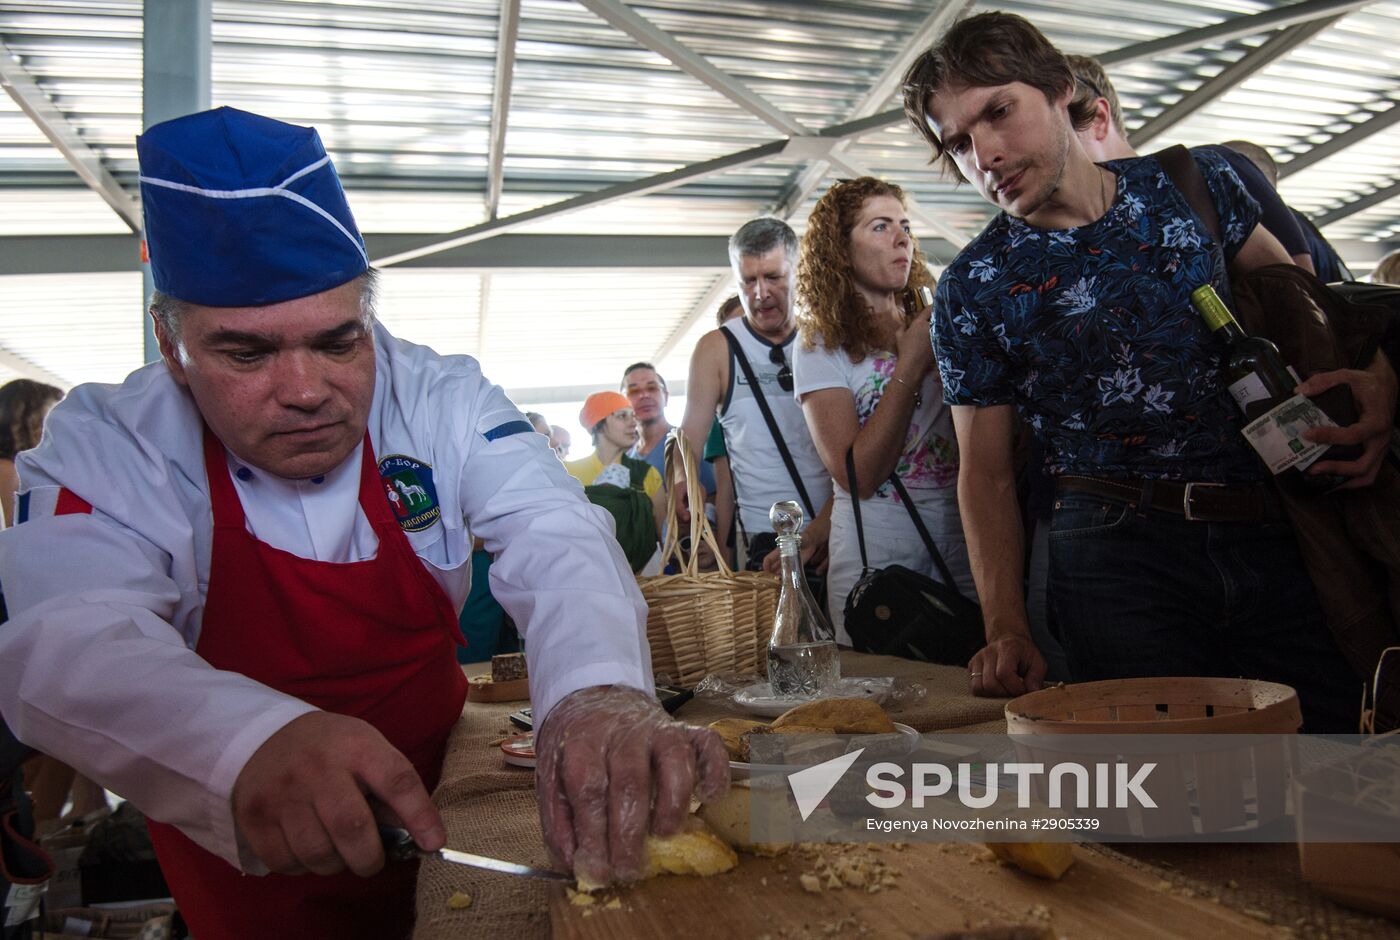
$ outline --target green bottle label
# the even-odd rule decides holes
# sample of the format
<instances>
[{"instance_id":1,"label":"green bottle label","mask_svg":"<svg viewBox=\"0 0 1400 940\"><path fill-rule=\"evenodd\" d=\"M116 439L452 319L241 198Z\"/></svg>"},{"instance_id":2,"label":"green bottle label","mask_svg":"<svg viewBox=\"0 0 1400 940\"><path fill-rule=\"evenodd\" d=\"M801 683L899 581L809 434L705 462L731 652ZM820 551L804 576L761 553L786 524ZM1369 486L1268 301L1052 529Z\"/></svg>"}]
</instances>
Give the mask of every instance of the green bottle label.
<instances>
[{"instance_id":1,"label":"green bottle label","mask_svg":"<svg viewBox=\"0 0 1400 940\"><path fill-rule=\"evenodd\" d=\"M1233 316L1215 291L1208 283L1195 289L1190 296L1190 300L1212 331L1218 330L1234 321Z\"/></svg>"}]
</instances>

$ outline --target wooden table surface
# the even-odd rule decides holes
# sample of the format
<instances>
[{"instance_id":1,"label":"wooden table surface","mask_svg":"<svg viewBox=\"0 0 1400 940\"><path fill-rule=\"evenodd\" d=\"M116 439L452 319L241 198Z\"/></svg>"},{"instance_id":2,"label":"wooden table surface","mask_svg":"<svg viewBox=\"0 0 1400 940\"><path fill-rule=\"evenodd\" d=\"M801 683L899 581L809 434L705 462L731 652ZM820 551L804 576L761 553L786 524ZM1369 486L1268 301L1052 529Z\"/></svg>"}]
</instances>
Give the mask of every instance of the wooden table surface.
<instances>
[{"instance_id":1,"label":"wooden table surface","mask_svg":"<svg viewBox=\"0 0 1400 940\"><path fill-rule=\"evenodd\" d=\"M1170 940L1228 937L1237 940L1283 936L1263 923L1205 899L1177 894L1152 874L1096 852L1080 849L1076 863L1059 882L1049 882L998 864L981 845L909 844L899 851L887 845L874 853L897 873L895 886L874 894L851 887L808 894L799 884L799 874L818 865L815 859L796 856L768 859L743 856L737 869L712 878L659 877L619 892L619 908L575 907L561 891L551 902L551 921L555 940L591 940L662 937L685 928L702 936L732 938L782 937L786 940L826 937L908 938L981 926L1048 926L1056 937ZM833 845L822 850L828 856L841 848Z\"/></svg>"},{"instance_id":2,"label":"wooden table surface","mask_svg":"<svg viewBox=\"0 0 1400 940\"><path fill-rule=\"evenodd\" d=\"M807 893L797 879L820 861L800 854L772 860L741 855L738 869L712 878L661 877L618 891L615 909L573 906L558 885L481 873L441 863L425 863L419 894L419 919L413 940L503 935L515 940L534 938L650 938L686 931L709 937L769 937L774 940L844 936L905 938L994 924L1049 925L1057 938L1143 938L1364 937L1394 936L1387 925L1337 909L1336 925L1364 923L1353 931L1286 932L1232 908L1220 871L1205 864L1192 882L1193 861L1220 847L1184 847L1166 865L1137 863L1117 853L1077 847L1077 863L1060 882L1043 881L996 863L980 845L910 844L899 849L886 845L870 851L897 874L893 887L873 894L850 888ZM454 846L535 864L543 860L532 800L489 797L498 786L529 787L528 770L504 775L499 749L484 746L508 728L506 716L524 703L469 703L452 741L437 794ZM1003 702L973 698L966 690L965 671L845 653L842 671L848 675L916 675L929 694L892 716L923 731L966 729L995 732ZM712 698L687 704L678 715L701 723L736 708ZM1278 889L1310 914L1318 903L1297 880ZM478 898L473 909L447 910L447 891L462 890ZM451 802L470 792L469 808L455 812ZM1279 848L1236 846L1227 849L1238 854ZM463 667L469 676L486 671L482 664ZM828 845L819 850L828 857L844 848Z\"/></svg>"}]
</instances>

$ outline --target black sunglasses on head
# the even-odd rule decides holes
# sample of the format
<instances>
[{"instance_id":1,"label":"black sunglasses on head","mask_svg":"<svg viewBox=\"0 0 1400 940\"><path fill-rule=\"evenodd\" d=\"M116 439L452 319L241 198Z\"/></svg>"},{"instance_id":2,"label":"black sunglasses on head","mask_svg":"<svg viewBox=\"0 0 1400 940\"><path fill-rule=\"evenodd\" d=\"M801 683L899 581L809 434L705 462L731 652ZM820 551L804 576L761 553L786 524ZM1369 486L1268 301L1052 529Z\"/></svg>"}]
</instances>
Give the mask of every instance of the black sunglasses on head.
<instances>
[{"instance_id":1,"label":"black sunglasses on head","mask_svg":"<svg viewBox=\"0 0 1400 940\"><path fill-rule=\"evenodd\" d=\"M777 380L780 387L784 392L791 392L793 388L793 375L790 367L786 360L782 347L774 346L770 348L769 358L770 363L782 366L777 375Z\"/></svg>"}]
</instances>

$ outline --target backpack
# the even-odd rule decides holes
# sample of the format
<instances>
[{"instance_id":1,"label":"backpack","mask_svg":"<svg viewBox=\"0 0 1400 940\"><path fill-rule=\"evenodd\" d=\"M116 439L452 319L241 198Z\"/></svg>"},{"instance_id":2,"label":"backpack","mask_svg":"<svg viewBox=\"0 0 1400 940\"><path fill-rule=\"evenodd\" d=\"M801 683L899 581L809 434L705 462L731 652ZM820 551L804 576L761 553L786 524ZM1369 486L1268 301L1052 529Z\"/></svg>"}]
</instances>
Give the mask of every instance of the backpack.
<instances>
[{"instance_id":1,"label":"backpack","mask_svg":"<svg viewBox=\"0 0 1400 940\"><path fill-rule=\"evenodd\" d=\"M1400 644L1400 467L1392 438L1391 452L1371 487L1304 496L1279 491L1331 633L1359 679L1369 683L1386 648ZM1366 285L1348 285L1343 292L1321 283L1315 276L1291 264L1273 264L1230 278L1233 311L1244 331L1273 340L1282 355L1304 378L1321 371L1364 368L1371 362L1384 337L1396 334L1396 293ZM1202 175L1185 148L1173 146L1155 156L1215 240L1220 243L1219 219ZM1318 405L1342 426L1354 420L1356 410L1347 386L1337 386L1345 395L1315 396ZM1373 302L1354 302L1351 298L1365 298Z\"/></svg>"}]
</instances>

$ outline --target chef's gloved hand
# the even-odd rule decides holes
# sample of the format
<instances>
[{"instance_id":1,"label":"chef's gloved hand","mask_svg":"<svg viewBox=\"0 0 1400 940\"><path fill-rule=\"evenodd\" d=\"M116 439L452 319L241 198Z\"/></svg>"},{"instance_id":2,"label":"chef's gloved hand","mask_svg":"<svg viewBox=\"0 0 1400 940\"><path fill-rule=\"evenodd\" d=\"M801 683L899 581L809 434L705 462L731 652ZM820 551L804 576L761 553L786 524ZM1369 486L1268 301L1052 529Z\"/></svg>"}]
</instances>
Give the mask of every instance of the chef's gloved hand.
<instances>
[{"instance_id":1,"label":"chef's gloved hand","mask_svg":"<svg viewBox=\"0 0 1400 940\"><path fill-rule=\"evenodd\" d=\"M268 738L249 760L235 782L232 799L235 822L255 855L274 873L331 875L346 868L363 877L376 873L385 864L377 821L400 823L423 849L434 850L445 845L446 835L442 820L413 765L370 724L352 717L318 711L299 716ZM372 798L386 818L378 820L367 799Z\"/></svg>"},{"instance_id":2,"label":"chef's gloved hand","mask_svg":"<svg viewBox=\"0 0 1400 940\"><path fill-rule=\"evenodd\" d=\"M652 696L635 689L609 686L583 689L566 696L550 712L535 738L537 761L536 789L545 841L558 865L595 884L634 880L641 875L644 838L649 830L658 835L673 835L683 828L693 792L703 800L716 797L728 786L728 756L718 736L712 731L685 725L672 719Z\"/></svg>"}]
</instances>

